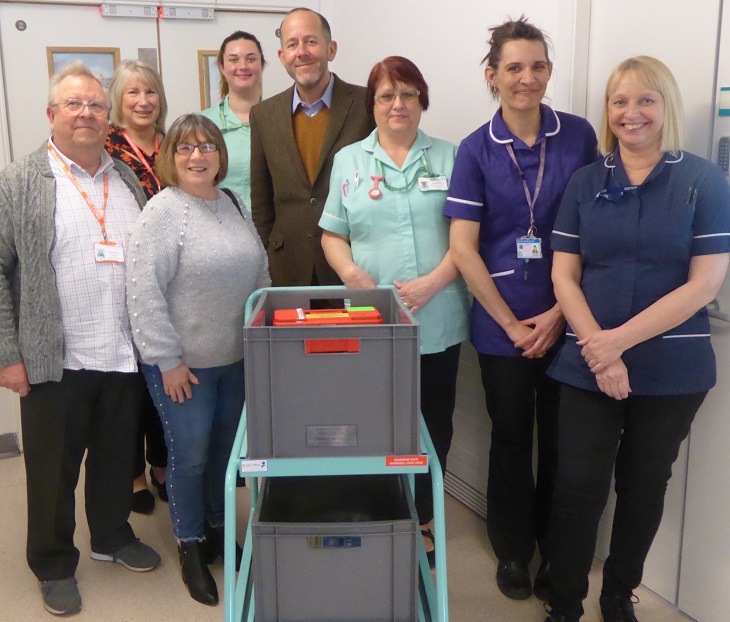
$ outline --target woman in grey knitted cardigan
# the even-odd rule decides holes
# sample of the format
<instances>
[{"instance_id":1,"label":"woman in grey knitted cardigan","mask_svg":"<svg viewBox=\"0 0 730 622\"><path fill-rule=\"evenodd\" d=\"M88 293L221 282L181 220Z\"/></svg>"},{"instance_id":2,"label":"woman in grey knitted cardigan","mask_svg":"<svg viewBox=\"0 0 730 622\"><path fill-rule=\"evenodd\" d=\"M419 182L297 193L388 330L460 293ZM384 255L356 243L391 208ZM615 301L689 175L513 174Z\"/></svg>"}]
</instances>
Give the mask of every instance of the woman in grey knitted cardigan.
<instances>
[{"instance_id":1,"label":"woman in grey knitted cardigan","mask_svg":"<svg viewBox=\"0 0 730 622\"><path fill-rule=\"evenodd\" d=\"M143 371L163 423L169 455L168 486L172 524L178 542L183 579L193 599L213 606L218 602L217 588L207 565L223 552L224 480L226 466L244 402L243 347L244 304L251 291L270 284L266 254L247 211L241 207L240 199L215 188L227 172L227 151L221 133L211 121L197 114L184 115L174 122L161 146L156 170L161 182L168 187L149 201L131 234L127 278L127 297L134 338L143 364Z\"/></svg>"}]
</instances>

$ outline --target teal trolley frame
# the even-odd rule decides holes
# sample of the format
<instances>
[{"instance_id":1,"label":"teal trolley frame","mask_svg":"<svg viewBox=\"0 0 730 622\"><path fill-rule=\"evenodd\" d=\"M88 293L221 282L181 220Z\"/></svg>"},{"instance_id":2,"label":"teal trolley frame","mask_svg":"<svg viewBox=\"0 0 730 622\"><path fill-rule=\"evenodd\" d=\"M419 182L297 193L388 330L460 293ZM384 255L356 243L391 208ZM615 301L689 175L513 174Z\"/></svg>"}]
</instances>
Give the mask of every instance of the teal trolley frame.
<instances>
[{"instance_id":1,"label":"teal trolley frame","mask_svg":"<svg viewBox=\"0 0 730 622\"><path fill-rule=\"evenodd\" d=\"M252 571L252 518L258 499L258 477L398 474L407 473L413 491L413 475L430 471L433 491L436 576L435 582L428 563L422 538L418 538L419 559L418 612L419 622L448 622L448 591L445 540L445 523L443 475L437 455L424 421L420 416L420 434L423 459L412 465L406 460L393 466L387 465L385 456L362 457L288 458L253 460L247 459L246 407L244 407L226 472L225 489L225 504L224 617L225 622L253 622L255 613ZM236 524L236 481L238 475L250 478L251 509L243 547L243 553L237 581L235 564ZM264 290L256 290L246 302L245 317L249 318L256 302Z\"/></svg>"}]
</instances>

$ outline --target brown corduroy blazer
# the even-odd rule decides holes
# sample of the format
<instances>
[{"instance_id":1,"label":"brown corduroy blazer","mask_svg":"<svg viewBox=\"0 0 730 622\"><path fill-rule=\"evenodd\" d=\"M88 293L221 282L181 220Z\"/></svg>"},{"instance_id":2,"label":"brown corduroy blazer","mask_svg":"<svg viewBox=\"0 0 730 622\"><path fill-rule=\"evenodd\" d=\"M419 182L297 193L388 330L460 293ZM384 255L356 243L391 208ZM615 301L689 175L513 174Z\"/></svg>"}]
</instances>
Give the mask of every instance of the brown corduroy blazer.
<instances>
[{"instance_id":1,"label":"brown corduroy blazer","mask_svg":"<svg viewBox=\"0 0 730 622\"><path fill-rule=\"evenodd\" d=\"M294 136L292 112L293 87L254 106L250 113L251 135L251 208L254 222L268 254L271 278L273 286L310 286L314 270L321 285L342 284L335 272L328 265L321 247L321 231L318 224L328 193L334 154L343 147L365 138L375 126L372 116L367 113L365 105L365 88L345 83L335 75L330 113L314 184L310 183Z\"/></svg>"}]
</instances>

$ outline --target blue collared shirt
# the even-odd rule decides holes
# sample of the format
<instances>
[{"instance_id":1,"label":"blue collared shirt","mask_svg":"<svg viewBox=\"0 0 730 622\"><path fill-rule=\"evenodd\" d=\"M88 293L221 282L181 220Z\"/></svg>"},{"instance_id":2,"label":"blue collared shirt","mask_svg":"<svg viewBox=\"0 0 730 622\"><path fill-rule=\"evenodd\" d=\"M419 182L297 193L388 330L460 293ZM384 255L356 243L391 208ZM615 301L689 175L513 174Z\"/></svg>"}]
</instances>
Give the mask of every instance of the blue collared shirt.
<instances>
[{"instance_id":1,"label":"blue collared shirt","mask_svg":"<svg viewBox=\"0 0 730 622\"><path fill-rule=\"evenodd\" d=\"M730 190L721 170L704 159L686 152L667 153L640 186L632 186L619 156L609 156L575 173L566 190L552 234L553 250L580 255L582 269L581 288L593 315L603 329L616 328L686 282L692 256L730 252ZM691 318L665 333L640 343L623 353L622 359L627 366L632 395L679 395L706 391L715 384L715 360L710 341L710 328L707 310L703 306ZM598 391L597 381L581 355L574 331L567 326L566 340L549 372L555 379L580 388Z\"/></svg>"},{"instance_id":2,"label":"blue collared shirt","mask_svg":"<svg viewBox=\"0 0 730 622\"><path fill-rule=\"evenodd\" d=\"M502 297L519 320L530 318L551 308L555 303L551 279L552 252L549 237L568 180L577 169L596 160L597 154L595 132L585 119L541 105L541 125L536 143L530 147L510 132L504 122L500 109L489 122L464 139L458 150L450 188L444 211L445 216L480 222L479 252ZM521 354L501 327L475 298L471 318L471 340L479 353L516 357ZM519 171L510 157L505 144L511 143L530 190L534 194L539 167L541 144L547 140L543 184L533 212L538 236L542 238L543 258L526 262L517 258L516 239L527 234L530 224L530 213ZM526 267L530 275L525 278Z\"/></svg>"},{"instance_id":3,"label":"blue collared shirt","mask_svg":"<svg viewBox=\"0 0 730 622\"><path fill-rule=\"evenodd\" d=\"M292 108L292 114L294 114L300 105L305 113L306 114L311 117L315 116L320 110L326 106L329 109L331 109L331 105L334 83L334 75L330 72L330 80L321 98L312 104L309 105L302 101L295 85L294 90Z\"/></svg>"}]
</instances>

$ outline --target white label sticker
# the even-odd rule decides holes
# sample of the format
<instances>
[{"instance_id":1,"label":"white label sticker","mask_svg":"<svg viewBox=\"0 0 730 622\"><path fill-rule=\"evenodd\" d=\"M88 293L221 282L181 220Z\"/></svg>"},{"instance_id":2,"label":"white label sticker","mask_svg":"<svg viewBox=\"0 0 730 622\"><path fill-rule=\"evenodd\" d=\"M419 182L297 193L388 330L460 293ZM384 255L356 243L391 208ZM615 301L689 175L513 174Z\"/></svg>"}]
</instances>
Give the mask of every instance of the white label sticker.
<instances>
[{"instance_id":1,"label":"white label sticker","mask_svg":"<svg viewBox=\"0 0 730 622\"><path fill-rule=\"evenodd\" d=\"M240 464L240 471L243 473L262 472L266 472L268 468L267 460L253 460L241 459Z\"/></svg>"}]
</instances>

